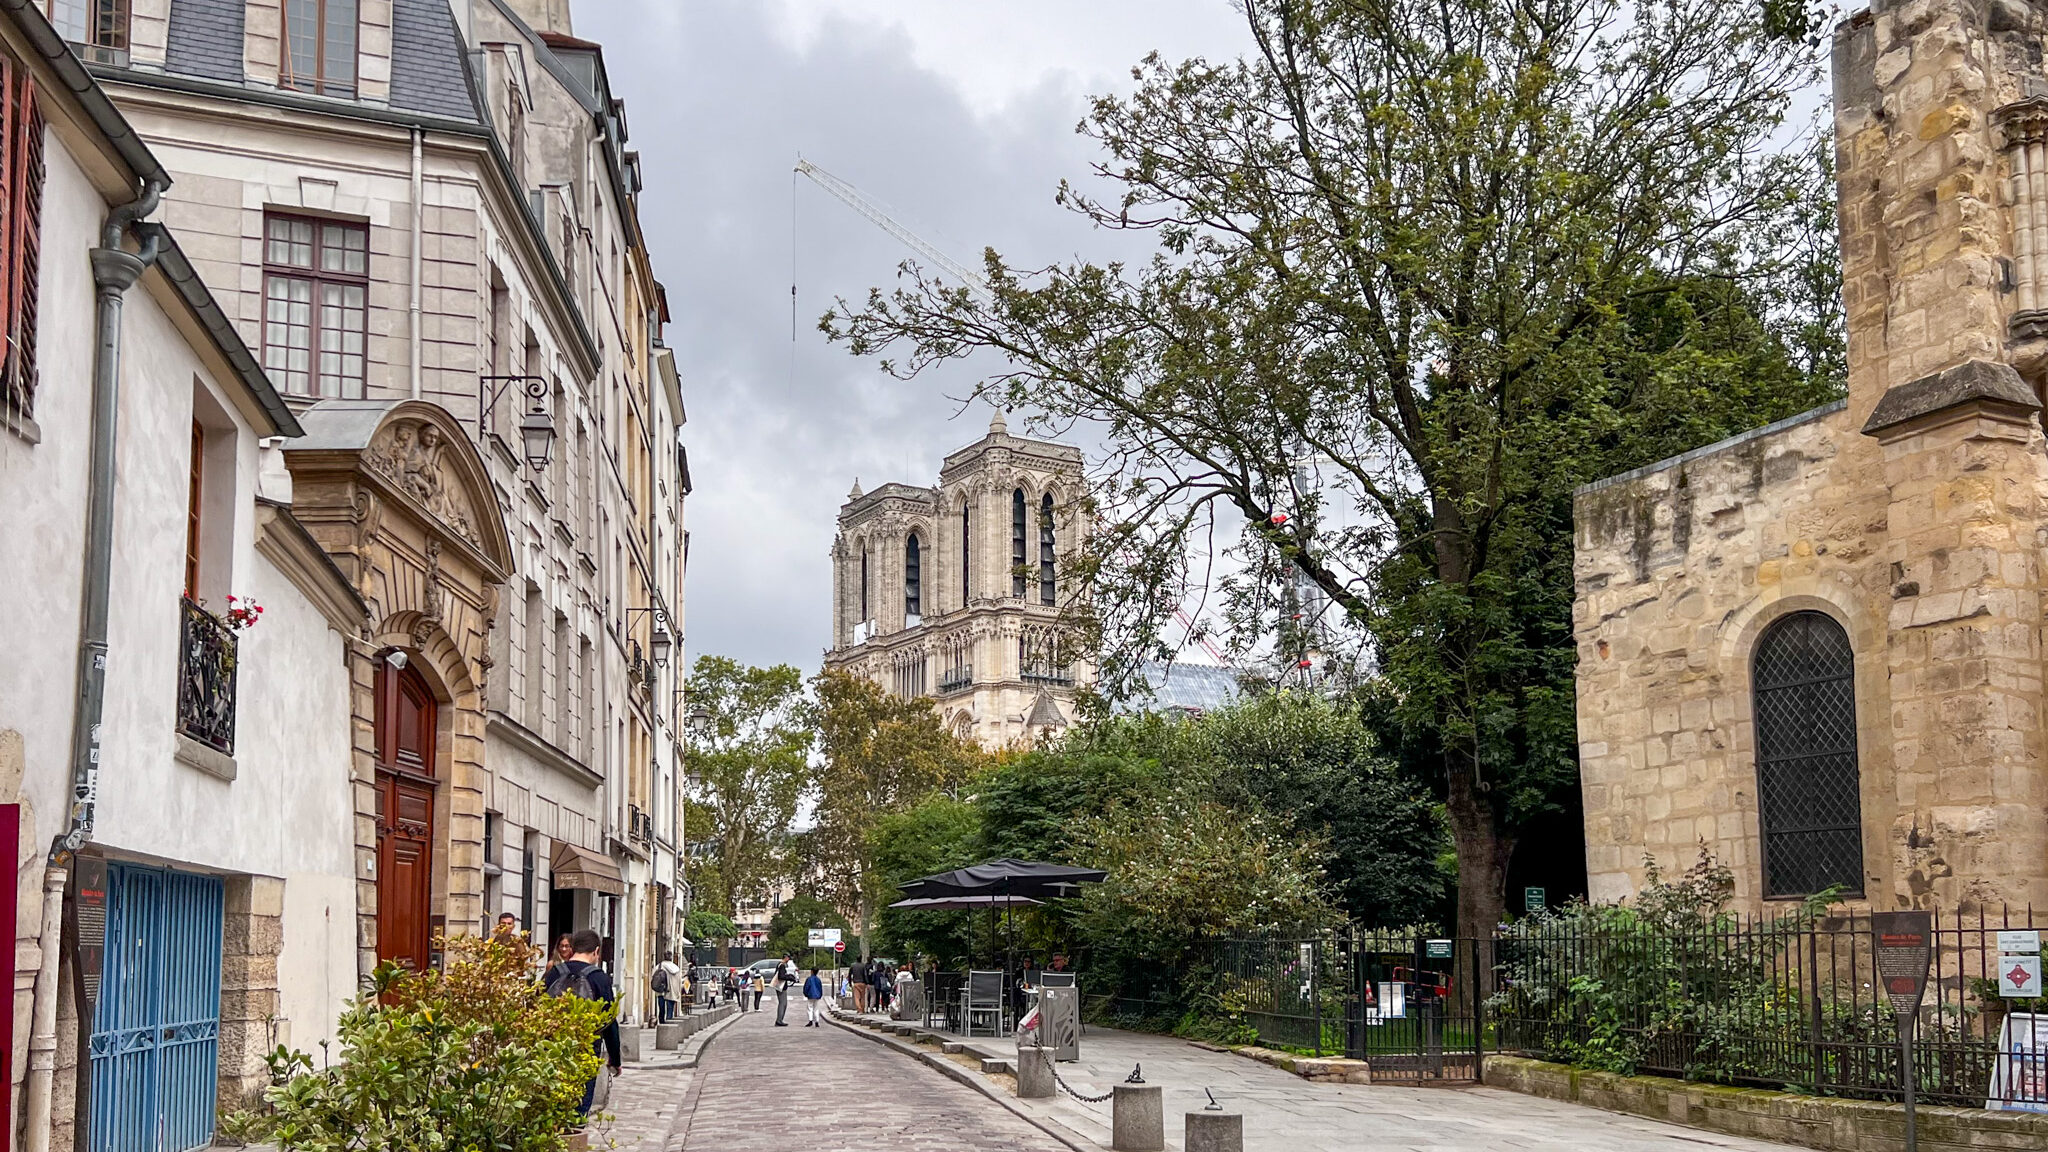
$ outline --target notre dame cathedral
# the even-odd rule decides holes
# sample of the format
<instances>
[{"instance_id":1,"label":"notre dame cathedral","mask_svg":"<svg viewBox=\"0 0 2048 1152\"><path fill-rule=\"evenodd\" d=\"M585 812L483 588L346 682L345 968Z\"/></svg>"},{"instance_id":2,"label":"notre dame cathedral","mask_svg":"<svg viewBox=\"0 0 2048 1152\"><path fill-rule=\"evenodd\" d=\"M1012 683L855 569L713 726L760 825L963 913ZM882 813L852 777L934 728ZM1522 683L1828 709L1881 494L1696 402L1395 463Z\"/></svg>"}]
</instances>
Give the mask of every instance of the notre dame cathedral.
<instances>
[{"instance_id":1,"label":"notre dame cathedral","mask_svg":"<svg viewBox=\"0 0 2048 1152\"><path fill-rule=\"evenodd\" d=\"M1075 691L1093 682L1094 660L1062 640L1061 608L1085 591L1062 570L1086 533L1085 518L1075 513L1083 490L1082 453L1069 445L1012 436L999 412L984 438L946 457L935 487L888 483L864 493L857 481L840 512L833 550L834 592L833 640L824 665L870 678L900 696L933 698L952 731L988 749L1028 746L1073 721Z\"/></svg>"}]
</instances>

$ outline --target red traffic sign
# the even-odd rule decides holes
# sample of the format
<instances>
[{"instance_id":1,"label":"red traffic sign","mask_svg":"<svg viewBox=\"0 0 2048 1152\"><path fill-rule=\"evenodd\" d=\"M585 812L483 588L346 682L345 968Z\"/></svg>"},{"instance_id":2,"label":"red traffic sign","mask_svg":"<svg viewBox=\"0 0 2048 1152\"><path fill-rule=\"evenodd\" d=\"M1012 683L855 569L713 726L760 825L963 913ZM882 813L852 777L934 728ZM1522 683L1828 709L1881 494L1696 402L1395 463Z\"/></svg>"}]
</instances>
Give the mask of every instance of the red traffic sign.
<instances>
[{"instance_id":1,"label":"red traffic sign","mask_svg":"<svg viewBox=\"0 0 2048 1152\"><path fill-rule=\"evenodd\" d=\"M840 940L833 943L833 951L836 953L843 953L846 947L844 941Z\"/></svg>"}]
</instances>

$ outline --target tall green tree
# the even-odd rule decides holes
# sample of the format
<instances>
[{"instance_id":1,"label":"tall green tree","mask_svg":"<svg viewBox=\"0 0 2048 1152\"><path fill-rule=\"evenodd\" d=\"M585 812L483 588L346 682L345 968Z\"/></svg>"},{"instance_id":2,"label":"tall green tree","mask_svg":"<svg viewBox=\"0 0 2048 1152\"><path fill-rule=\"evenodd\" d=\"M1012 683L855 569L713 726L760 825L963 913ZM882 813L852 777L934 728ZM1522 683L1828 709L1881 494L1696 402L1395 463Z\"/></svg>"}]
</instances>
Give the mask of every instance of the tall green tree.
<instances>
[{"instance_id":1,"label":"tall green tree","mask_svg":"<svg viewBox=\"0 0 2048 1152\"><path fill-rule=\"evenodd\" d=\"M884 892L912 879L977 863L987 856L982 850L982 810L978 804L938 793L907 810L882 816L870 833L873 874ZM874 916L872 952L904 961L923 954L948 967L968 963L974 952L974 923L968 912L901 910L881 907Z\"/></svg>"},{"instance_id":2,"label":"tall green tree","mask_svg":"<svg viewBox=\"0 0 2048 1152\"><path fill-rule=\"evenodd\" d=\"M700 655L685 686L691 711L698 716L684 757L689 781L686 820L694 853L686 863L687 875L707 910L728 916L789 871L787 856L788 831L809 773L808 754L813 736L808 726L803 676L794 666L750 667L723 656Z\"/></svg>"},{"instance_id":3,"label":"tall green tree","mask_svg":"<svg viewBox=\"0 0 2048 1152\"><path fill-rule=\"evenodd\" d=\"M908 809L937 792L959 786L985 761L984 753L947 730L928 698L901 699L866 678L829 670L813 678L815 727L819 757L812 785L816 823L807 838L810 854L820 874L820 893L848 912L860 932L864 959L876 910L888 894L888 886L875 870L875 830L882 818Z\"/></svg>"},{"instance_id":4,"label":"tall green tree","mask_svg":"<svg viewBox=\"0 0 2048 1152\"><path fill-rule=\"evenodd\" d=\"M1160 248L1151 262L1016 270L986 253L992 301L925 277L824 317L824 330L901 375L984 350L1008 359L982 392L1057 425L1083 420L1103 431L1111 449L1092 503L1104 522L1085 561L1110 685L1167 647L1167 614L1206 575L1189 567L1209 533L1240 527L1233 575L1218 582L1236 642L1328 647L1373 649L1381 673L1373 702L1395 756L1434 782L1456 846L1458 931L1485 937L1505 912L1505 873L1522 828L1567 801L1576 785L1570 631L1570 492L1577 483L1812 406L1837 386L1818 375L1840 330L1799 312L1804 297L1760 288L1816 264L1811 162L1772 150L1793 94L1813 80L1812 20L1799 0L1241 0L1250 50L1236 62L1146 60L1130 96L1097 98L1081 129L1101 144L1107 198L1063 185L1060 199L1105 228L1152 231Z\"/></svg>"}]
</instances>

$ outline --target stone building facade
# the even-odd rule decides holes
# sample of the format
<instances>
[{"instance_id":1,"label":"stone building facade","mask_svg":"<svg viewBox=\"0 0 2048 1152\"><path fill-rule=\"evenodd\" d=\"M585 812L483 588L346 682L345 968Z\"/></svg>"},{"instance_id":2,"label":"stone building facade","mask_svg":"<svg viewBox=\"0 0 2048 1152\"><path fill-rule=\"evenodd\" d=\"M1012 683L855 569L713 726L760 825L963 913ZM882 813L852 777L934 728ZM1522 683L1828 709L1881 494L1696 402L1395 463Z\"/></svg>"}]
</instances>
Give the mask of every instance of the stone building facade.
<instances>
[{"instance_id":1,"label":"stone building facade","mask_svg":"<svg viewBox=\"0 0 2048 1152\"><path fill-rule=\"evenodd\" d=\"M1010 435L1003 414L996 413L986 437L946 457L935 487L890 483L864 493L857 481L841 511L832 552L834 583L833 641L824 666L868 677L904 698L930 697L952 731L987 748L1026 746L1074 721L1075 693L1093 683L1095 660L1073 644L1062 615L1084 591L1065 568L1085 540L1087 520L1075 512L1084 493L1081 451L1070 446Z\"/></svg>"},{"instance_id":2,"label":"stone building facade","mask_svg":"<svg viewBox=\"0 0 2048 1152\"><path fill-rule=\"evenodd\" d=\"M101 82L174 176L162 215L190 240L195 264L294 407L311 421L355 419L361 404L428 403L447 416L418 426L473 445L487 498L470 515L502 524L507 550L473 636L456 637L466 674L442 679L404 622L365 641L410 652L445 726L440 763L474 765L475 776L437 782L431 894L406 934L477 931L505 911L542 939L587 926L604 935L629 1018L645 1013L653 954L680 934L675 719L681 634L682 398L661 334L664 305L638 223L639 166L598 45L572 35L569 5L558 0L325 0L317 38L293 40L282 31L311 10L302 0L132 0L124 38L87 26L69 34ZM376 552L399 566L357 575L364 597L417 580L424 556L401 549ZM378 910L363 906L362 968L419 948L376 939ZM361 852L362 899L379 896L374 843ZM554 434L541 458L525 443L522 427L538 417Z\"/></svg>"},{"instance_id":3,"label":"stone building facade","mask_svg":"<svg viewBox=\"0 0 2048 1152\"><path fill-rule=\"evenodd\" d=\"M1582 489L1576 500L1578 711L1590 895L1621 899L1643 883L1646 858L1682 868L1702 843L1733 868L1746 907L1832 888L1852 903L1880 909L2048 903L2048 702L2043 695L2044 544L2048 544L2048 459L2039 400L2048 358L2048 70L2048 5L1995 0L1881 0L1840 27L1834 45L1835 123L1849 364L1846 400Z\"/></svg>"}]
</instances>

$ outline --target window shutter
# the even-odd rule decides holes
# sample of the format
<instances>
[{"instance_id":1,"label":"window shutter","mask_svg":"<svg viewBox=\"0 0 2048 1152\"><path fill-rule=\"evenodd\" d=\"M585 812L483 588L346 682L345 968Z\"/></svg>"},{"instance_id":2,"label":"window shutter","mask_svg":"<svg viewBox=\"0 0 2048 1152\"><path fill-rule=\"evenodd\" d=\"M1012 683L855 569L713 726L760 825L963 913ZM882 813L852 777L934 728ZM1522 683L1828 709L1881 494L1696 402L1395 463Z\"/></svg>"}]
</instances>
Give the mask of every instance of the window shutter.
<instances>
[{"instance_id":1,"label":"window shutter","mask_svg":"<svg viewBox=\"0 0 2048 1152\"><path fill-rule=\"evenodd\" d=\"M16 89L21 71L12 59L0 53L0 317L7 343L0 361L0 374L10 406L24 413L32 412L32 398L21 388L18 374L15 313L15 289L19 247L15 234L19 203L17 192L15 153L20 100Z\"/></svg>"},{"instance_id":2,"label":"window shutter","mask_svg":"<svg viewBox=\"0 0 2048 1152\"><path fill-rule=\"evenodd\" d=\"M36 349L39 296L40 215L44 178L44 126L35 95L33 77L23 72L19 102L23 113L15 125L17 136L15 183L17 202L14 218L13 334L15 355L14 377L20 393L31 408L38 383Z\"/></svg>"}]
</instances>

